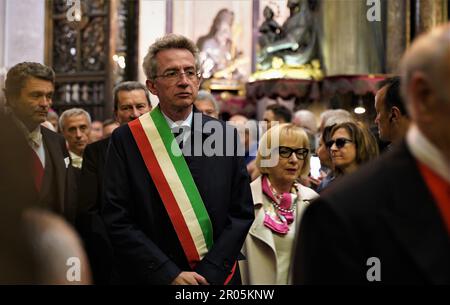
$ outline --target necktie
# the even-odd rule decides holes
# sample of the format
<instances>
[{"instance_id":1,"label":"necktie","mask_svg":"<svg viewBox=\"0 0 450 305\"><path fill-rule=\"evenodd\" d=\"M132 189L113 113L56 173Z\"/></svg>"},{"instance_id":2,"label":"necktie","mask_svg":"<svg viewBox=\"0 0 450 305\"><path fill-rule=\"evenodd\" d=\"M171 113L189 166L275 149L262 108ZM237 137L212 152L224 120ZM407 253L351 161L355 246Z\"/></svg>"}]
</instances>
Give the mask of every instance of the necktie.
<instances>
[{"instance_id":1,"label":"necktie","mask_svg":"<svg viewBox=\"0 0 450 305\"><path fill-rule=\"evenodd\" d=\"M33 168L33 172L35 184L37 191L40 192L44 175L44 169L40 160L36 152L32 149L31 148L31 153Z\"/></svg>"},{"instance_id":2,"label":"necktie","mask_svg":"<svg viewBox=\"0 0 450 305\"><path fill-rule=\"evenodd\" d=\"M72 156L72 166L73 166L80 169L82 168L82 158L78 156Z\"/></svg>"},{"instance_id":3,"label":"necktie","mask_svg":"<svg viewBox=\"0 0 450 305\"><path fill-rule=\"evenodd\" d=\"M183 147L183 134L184 132L183 127L177 127L179 128L174 128L173 132L175 139L177 142L181 150Z\"/></svg>"},{"instance_id":4,"label":"necktie","mask_svg":"<svg viewBox=\"0 0 450 305\"><path fill-rule=\"evenodd\" d=\"M32 131L28 136L28 140L31 147L35 148L39 148L42 144L42 135L40 132Z\"/></svg>"}]
</instances>

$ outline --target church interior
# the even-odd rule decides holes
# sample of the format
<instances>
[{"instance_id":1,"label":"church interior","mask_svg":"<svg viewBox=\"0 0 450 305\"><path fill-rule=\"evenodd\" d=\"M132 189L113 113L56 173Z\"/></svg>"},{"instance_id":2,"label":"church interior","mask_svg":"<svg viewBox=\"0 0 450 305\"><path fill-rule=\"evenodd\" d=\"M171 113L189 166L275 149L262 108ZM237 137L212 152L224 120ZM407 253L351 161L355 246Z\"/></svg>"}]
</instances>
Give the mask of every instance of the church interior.
<instances>
[{"instance_id":1,"label":"church interior","mask_svg":"<svg viewBox=\"0 0 450 305\"><path fill-rule=\"evenodd\" d=\"M96 121L112 117L112 87L122 81L135 80L146 83L142 67L143 57L149 45L167 33L181 34L195 41L201 52L202 68L202 88L213 93L220 103L220 116L225 120L238 112L250 118L261 119L265 107L272 103L280 103L294 111L306 108L318 115L325 109L342 108L350 111L361 120L370 124L374 118L373 100L377 82L396 73L401 55L418 34L448 20L449 16L449 0L336 1L316 0L295 1L279 0L194 1L174 0L80 0L26 0L20 1L0 0L0 80L2 84L8 68L21 61L36 61L50 66L56 71L56 89L53 108L58 113L75 106L86 109ZM152 96L152 103L157 104L157 98Z\"/></svg>"},{"instance_id":2,"label":"church interior","mask_svg":"<svg viewBox=\"0 0 450 305\"><path fill-rule=\"evenodd\" d=\"M363 284L381 282L379 264L383 263L383 284L450 284L450 133L448 122L450 115L450 0L0 0L0 131L3 142L0 151L0 284L117 284L270 285L350 283Z\"/></svg>"}]
</instances>

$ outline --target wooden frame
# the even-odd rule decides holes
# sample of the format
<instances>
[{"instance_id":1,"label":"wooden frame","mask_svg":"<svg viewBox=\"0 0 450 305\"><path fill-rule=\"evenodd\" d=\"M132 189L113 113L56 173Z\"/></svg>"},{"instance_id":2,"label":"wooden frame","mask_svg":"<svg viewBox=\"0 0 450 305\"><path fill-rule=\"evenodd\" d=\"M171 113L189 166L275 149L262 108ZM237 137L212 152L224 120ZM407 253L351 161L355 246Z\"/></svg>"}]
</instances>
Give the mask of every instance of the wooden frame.
<instances>
[{"instance_id":1,"label":"wooden frame","mask_svg":"<svg viewBox=\"0 0 450 305\"><path fill-rule=\"evenodd\" d=\"M104 120L113 116L113 98L112 93L114 85L121 80L136 80L138 71L137 56L138 44L139 0L110 0L100 3L104 6L97 6L83 16L81 22L66 22L67 15L63 10L54 7L54 0L47 0L46 5L46 20L45 63L55 69L56 75L56 92L54 102L54 108L59 112L72 107L83 107L96 119ZM54 38L55 30L59 29L54 27L56 21L76 32L76 44L69 44L61 43L57 46L66 46L66 52L54 52L56 43ZM69 90L68 96L73 98L73 92L79 92L73 89L74 84L78 88L83 87L84 96L89 96L89 99L74 100L61 100L59 87L72 86L72 91ZM75 51L70 59L71 65L67 70L60 60L58 64L54 63L55 54L66 55ZM98 46L88 39L93 32L85 35L83 31L90 26L99 25L94 33L100 36ZM119 63L113 60L119 56L124 56L126 65L119 68ZM82 11L93 2L82 1ZM95 64L89 65L91 58ZM120 24L119 20L126 20ZM86 42L82 45L82 38ZM95 91L94 96L89 94ZM66 38L67 34L60 36ZM55 11L59 15L53 15ZM72 64L75 58L76 64Z\"/></svg>"}]
</instances>

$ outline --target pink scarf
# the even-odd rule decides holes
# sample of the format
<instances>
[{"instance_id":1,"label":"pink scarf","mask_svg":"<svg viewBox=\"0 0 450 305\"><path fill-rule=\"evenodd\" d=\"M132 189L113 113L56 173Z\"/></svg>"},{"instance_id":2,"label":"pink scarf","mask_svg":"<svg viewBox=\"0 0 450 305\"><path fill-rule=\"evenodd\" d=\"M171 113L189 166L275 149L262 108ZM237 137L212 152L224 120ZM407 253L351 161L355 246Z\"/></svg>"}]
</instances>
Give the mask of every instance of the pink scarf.
<instances>
[{"instance_id":1,"label":"pink scarf","mask_svg":"<svg viewBox=\"0 0 450 305\"><path fill-rule=\"evenodd\" d=\"M289 230L289 226L294 220L295 215L294 215L297 199L297 188L295 184L293 189L294 193L283 193L279 199L275 197L271 189L269 180L265 174L262 178L262 189L264 194L269 198L272 203L271 207L265 210L264 225L276 233L283 234L287 234Z\"/></svg>"}]
</instances>

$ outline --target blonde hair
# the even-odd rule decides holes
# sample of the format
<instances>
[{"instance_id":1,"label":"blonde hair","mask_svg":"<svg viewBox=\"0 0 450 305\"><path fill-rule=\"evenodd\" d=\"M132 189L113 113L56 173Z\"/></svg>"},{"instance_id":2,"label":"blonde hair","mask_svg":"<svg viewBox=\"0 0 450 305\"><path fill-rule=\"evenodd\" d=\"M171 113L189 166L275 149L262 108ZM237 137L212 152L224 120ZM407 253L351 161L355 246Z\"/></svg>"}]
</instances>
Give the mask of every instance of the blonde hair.
<instances>
[{"instance_id":1,"label":"blonde hair","mask_svg":"<svg viewBox=\"0 0 450 305\"><path fill-rule=\"evenodd\" d=\"M310 171L310 156L311 152L309 150L310 145L309 143L309 139L306 133L302 128L298 127L292 123L285 123L281 124L277 124L264 133L260 140L255 162L258 169L262 174L268 174L268 167L262 167L262 161L270 158L274 149L278 148L280 143L287 142L291 142L300 147L307 148L308 150L308 154L304 160L303 166L299 171L299 177L307 177ZM272 140L276 137L280 140L277 142Z\"/></svg>"}]
</instances>

